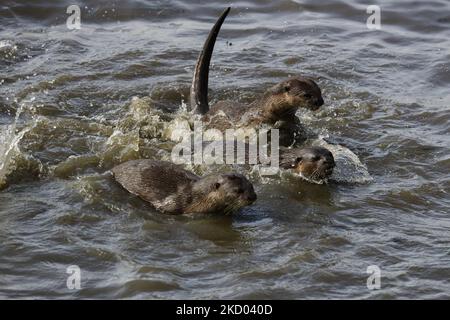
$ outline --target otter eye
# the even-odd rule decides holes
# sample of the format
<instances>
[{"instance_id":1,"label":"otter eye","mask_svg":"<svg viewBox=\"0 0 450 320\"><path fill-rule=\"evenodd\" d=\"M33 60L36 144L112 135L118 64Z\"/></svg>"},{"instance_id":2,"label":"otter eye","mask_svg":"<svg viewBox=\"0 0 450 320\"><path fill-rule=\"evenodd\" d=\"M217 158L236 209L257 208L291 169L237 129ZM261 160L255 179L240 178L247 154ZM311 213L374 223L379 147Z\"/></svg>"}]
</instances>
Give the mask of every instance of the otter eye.
<instances>
[{"instance_id":1,"label":"otter eye","mask_svg":"<svg viewBox=\"0 0 450 320\"><path fill-rule=\"evenodd\" d=\"M302 158L301 157L297 157L295 160L295 164L293 166L297 165L298 164L302 161Z\"/></svg>"},{"instance_id":2,"label":"otter eye","mask_svg":"<svg viewBox=\"0 0 450 320\"><path fill-rule=\"evenodd\" d=\"M318 161L322 158L319 156L314 156L312 160L314 161Z\"/></svg>"},{"instance_id":3,"label":"otter eye","mask_svg":"<svg viewBox=\"0 0 450 320\"><path fill-rule=\"evenodd\" d=\"M290 87L289 86L285 86L284 88L285 92L289 92L290 91Z\"/></svg>"},{"instance_id":4,"label":"otter eye","mask_svg":"<svg viewBox=\"0 0 450 320\"><path fill-rule=\"evenodd\" d=\"M215 183L215 189L219 189L221 185L220 183Z\"/></svg>"},{"instance_id":5,"label":"otter eye","mask_svg":"<svg viewBox=\"0 0 450 320\"><path fill-rule=\"evenodd\" d=\"M307 93L306 94L305 92L304 97L308 99L312 98L312 95Z\"/></svg>"}]
</instances>

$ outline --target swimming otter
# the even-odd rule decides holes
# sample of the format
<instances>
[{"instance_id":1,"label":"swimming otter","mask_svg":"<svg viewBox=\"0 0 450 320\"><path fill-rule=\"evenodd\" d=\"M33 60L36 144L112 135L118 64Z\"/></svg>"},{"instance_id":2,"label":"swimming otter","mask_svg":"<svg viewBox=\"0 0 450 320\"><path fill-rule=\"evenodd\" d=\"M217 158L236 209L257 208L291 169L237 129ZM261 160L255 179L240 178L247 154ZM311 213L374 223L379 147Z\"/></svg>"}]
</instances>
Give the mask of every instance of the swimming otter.
<instances>
[{"instance_id":1,"label":"swimming otter","mask_svg":"<svg viewBox=\"0 0 450 320\"><path fill-rule=\"evenodd\" d=\"M297 147L291 148L280 147L278 154L279 167L285 170L289 170L305 179L314 182L321 182L330 177L335 166L333 154L327 149L322 147L313 146L301 148ZM211 156L216 159L215 153L222 151L223 154L222 159L223 163L227 163L227 152L232 153L233 160L238 159L238 146L236 141L232 141L230 152L227 145L227 141L203 141L201 144L195 145L191 142L190 148L192 156L185 160L194 164L195 152L202 152L202 159L205 160L204 156ZM245 143L240 147L243 147L244 155L243 164L265 164L269 165L269 163L263 163L257 146L251 145L256 152L256 159L251 159L256 162L250 162L250 145ZM209 155L212 151L215 155ZM267 160L270 160L270 153Z\"/></svg>"},{"instance_id":2,"label":"swimming otter","mask_svg":"<svg viewBox=\"0 0 450 320\"><path fill-rule=\"evenodd\" d=\"M291 148L293 149L284 148L280 149L280 167L284 169L288 169L305 178L316 182L324 180L330 177L335 166L334 158L332 154L328 149L321 147L308 147L306 148Z\"/></svg>"},{"instance_id":3,"label":"swimming otter","mask_svg":"<svg viewBox=\"0 0 450 320\"><path fill-rule=\"evenodd\" d=\"M207 128L215 128L223 130L231 128L254 127L263 124L275 125L278 121L278 128L287 130L290 136L294 137L298 120L294 113L301 107L316 110L324 103L319 86L310 78L299 76L288 79L268 89L262 97L249 105L245 105L228 101L222 101L209 108L208 99L208 78L210 62L216 39L222 25L230 10L228 7L219 18L211 30L197 61L192 82L190 100L190 111L203 115L202 119L206 124Z\"/></svg>"},{"instance_id":4,"label":"swimming otter","mask_svg":"<svg viewBox=\"0 0 450 320\"><path fill-rule=\"evenodd\" d=\"M158 210L164 213L173 214L216 213L229 214L245 206L252 204L257 198L252 185L244 176L236 173L218 174L212 174L204 177L200 177L169 162L142 159L128 161L113 168L112 170L115 180L131 193L150 203Z\"/></svg>"}]
</instances>

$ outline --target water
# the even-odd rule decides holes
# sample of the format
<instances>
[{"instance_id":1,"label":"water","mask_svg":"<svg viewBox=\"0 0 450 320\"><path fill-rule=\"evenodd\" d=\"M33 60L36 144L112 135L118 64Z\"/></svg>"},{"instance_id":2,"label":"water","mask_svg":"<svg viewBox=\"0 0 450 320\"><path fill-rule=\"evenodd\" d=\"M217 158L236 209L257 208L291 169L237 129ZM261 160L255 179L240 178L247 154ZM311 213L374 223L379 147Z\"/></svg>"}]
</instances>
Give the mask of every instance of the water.
<instances>
[{"instance_id":1,"label":"water","mask_svg":"<svg viewBox=\"0 0 450 320\"><path fill-rule=\"evenodd\" d=\"M450 5L447 0L376 2L381 6L382 30L372 31L366 28L366 2L357 0L335 1L237 1L221 32L214 54L210 80L210 98L252 101L270 85L298 73L314 76L322 88L326 104L317 112L299 112L302 122L322 138L340 145L343 157L354 160L354 169L368 168L354 179L316 185L289 176L263 180L250 173L259 197L257 202L232 218L216 217L189 218L163 216L116 185L107 172L113 165L132 158L167 158L171 143L161 142L167 115L174 113L183 118L182 101L188 101L190 80L195 59L208 31L225 4L219 1L92 1L76 1L82 6L81 30L66 29L66 9L73 1L10 1L0 4L0 195L0 298L333 298L450 298L450 180L449 123ZM81 290L68 290L66 267L77 264L81 269ZM381 290L368 290L366 268L376 264L381 270ZM152 107L129 109L134 95L149 100ZM353 172L341 171L339 177L346 177Z\"/></svg>"}]
</instances>

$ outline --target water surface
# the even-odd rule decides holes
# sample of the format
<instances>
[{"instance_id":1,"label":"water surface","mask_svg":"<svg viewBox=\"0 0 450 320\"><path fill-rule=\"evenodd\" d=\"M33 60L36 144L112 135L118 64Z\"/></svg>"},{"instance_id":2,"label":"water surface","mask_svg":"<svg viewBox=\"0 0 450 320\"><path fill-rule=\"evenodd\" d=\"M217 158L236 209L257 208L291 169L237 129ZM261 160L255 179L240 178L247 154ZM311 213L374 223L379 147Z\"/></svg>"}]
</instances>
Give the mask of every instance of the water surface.
<instances>
[{"instance_id":1,"label":"water surface","mask_svg":"<svg viewBox=\"0 0 450 320\"><path fill-rule=\"evenodd\" d=\"M193 66L210 26L227 4L220 1L5 1L0 6L0 179L4 189L0 193L0 298L181 298L186 299L263 298L284 299L345 298L450 298L450 152L449 148L450 58L450 5L447 0L381 2L382 29L377 31L366 29L366 2L357 0L293 1L236 1L220 35L214 53L210 80L211 100L228 99L250 102L271 85L291 75L304 74L315 77L323 90L325 105L317 112L300 111L299 116L308 128L352 150L367 168L373 180L365 183L333 183L318 186L290 178L253 179L259 200L233 217L205 217L196 219L163 216L117 186L106 172L114 165L128 159L161 157L161 140L140 138L139 129L153 124L145 115L133 115L128 108L133 97L150 97L162 115L177 111L187 101ZM81 30L66 29L66 7L75 2L82 8ZM82 270L82 289L73 291L66 288L66 267L77 264ZM381 289L372 291L366 287L366 268L376 264L382 271Z\"/></svg>"}]
</instances>

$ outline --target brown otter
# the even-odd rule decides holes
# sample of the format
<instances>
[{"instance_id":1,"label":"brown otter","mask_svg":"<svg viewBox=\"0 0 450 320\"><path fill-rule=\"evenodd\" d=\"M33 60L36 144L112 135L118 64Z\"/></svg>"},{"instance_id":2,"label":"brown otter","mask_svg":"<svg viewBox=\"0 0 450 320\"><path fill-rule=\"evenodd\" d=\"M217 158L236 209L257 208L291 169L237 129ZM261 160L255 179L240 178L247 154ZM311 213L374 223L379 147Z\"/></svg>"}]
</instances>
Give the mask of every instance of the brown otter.
<instances>
[{"instance_id":1,"label":"brown otter","mask_svg":"<svg viewBox=\"0 0 450 320\"><path fill-rule=\"evenodd\" d=\"M335 166L334 158L332 154L328 149L321 147L308 147L306 148L291 148L293 149L284 148L280 149L280 167L284 169L288 169L309 180L316 181L321 181L330 177Z\"/></svg>"},{"instance_id":2,"label":"brown otter","mask_svg":"<svg viewBox=\"0 0 450 320\"><path fill-rule=\"evenodd\" d=\"M211 30L197 61L192 82L190 101L190 110L201 115L208 128L216 128L222 130L231 128L256 127L265 124L273 125L277 124L279 129L286 129L288 135L293 136L296 132L296 127L298 120L294 113L301 107L316 110L324 103L319 86L310 78L298 76L286 80L268 89L262 97L249 105L245 105L228 101L222 101L209 108L208 99L208 78L210 61L217 36L224 21L230 10L228 7L219 18Z\"/></svg>"},{"instance_id":3,"label":"brown otter","mask_svg":"<svg viewBox=\"0 0 450 320\"><path fill-rule=\"evenodd\" d=\"M113 168L112 171L115 179L127 190L153 205L158 210L164 213L173 214L216 213L228 214L254 202L257 198L252 185L244 176L236 173L218 174L212 174L204 177L200 177L169 162L142 159L128 161Z\"/></svg>"},{"instance_id":4,"label":"brown otter","mask_svg":"<svg viewBox=\"0 0 450 320\"><path fill-rule=\"evenodd\" d=\"M278 161L280 169L288 170L310 181L317 182L323 181L330 177L335 166L333 154L327 149L322 147L313 146L301 148L297 147L291 148L280 147L278 154ZM227 163L227 152L230 152L233 160L238 159L238 145L236 141L229 142L225 141L204 141L199 144L195 145L191 142L190 148L192 156L185 160L194 164L195 152L202 152L202 159L205 161L204 157L211 156L215 159L221 158L223 163ZM263 161L260 157L258 146L252 145L248 143L244 143L240 147L244 148L243 158L239 164L264 164L269 165L270 157L270 151L268 158ZM250 161L250 150L251 146L257 152L256 159L252 159L253 162ZM216 153L221 151L223 156L218 155L216 158ZM229 149L231 143L231 151ZM213 155L207 153L215 153Z\"/></svg>"}]
</instances>

